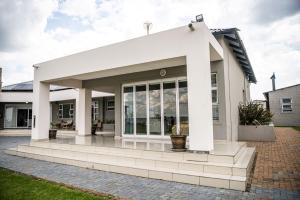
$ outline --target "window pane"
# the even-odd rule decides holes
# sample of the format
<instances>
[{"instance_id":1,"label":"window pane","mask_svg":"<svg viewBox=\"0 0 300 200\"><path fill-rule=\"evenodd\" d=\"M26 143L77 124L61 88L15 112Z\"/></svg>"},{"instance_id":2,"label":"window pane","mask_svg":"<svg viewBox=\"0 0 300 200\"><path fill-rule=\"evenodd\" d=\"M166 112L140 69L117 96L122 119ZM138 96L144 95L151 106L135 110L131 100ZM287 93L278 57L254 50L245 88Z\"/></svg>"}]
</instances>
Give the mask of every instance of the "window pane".
<instances>
[{"instance_id":1,"label":"window pane","mask_svg":"<svg viewBox=\"0 0 300 200\"><path fill-rule=\"evenodd\" d=\"M211 76L211 85L212 87L216 87L217 85L217 74L216 73L212 73Z\"/></svg>"},{"instance_id":2,"label":"window pane","mask_svg":"<svg viewBox=\"0 0 300 200\"><path fill-rule=\"evenodd\" d=\"M283 110L283 111L287 111L288 112L292 111L292 108L290 104L288 105L284 105L282 106Z\"/></svg>"},{"instance_id":3,"label":"window pane","mask_svg":"<svg viewBox=\"0 0 300 200\"><path fill-rule=\"evenodd\" d=\"M172 83L163 83L163 97L164 105L163 103L164 109L164 134L166 135L170 135L172 132L172 127L176 125L176 95L175 82L170 82Z\"/></svg>"},{"instance_id":4,"label":"window pane","mask_svg":"<svg viewBox=\"0 0 300 200\"><path fill-rule=\"evenodd\" d=\"M70 104L63 104L63 118L70 118L69 112L70 110Z\"/></svg>"},{"instance_id":5,"label":"window pane","mask_svg":"<svg viewBox=\"0 0 300 200\"><path fill-rule=\"evenodd\" d=\"M16 127L16 122L15 124L16 118L16 112L14 108L15 107L6 107L5 112L5 127Z\"/></svg>"},{"instance_id":6,"label":"window pane","mask_svg":"<svg viewBox=\"0 0 300 200\"><path fill-rule=\"evenodd\" d=\"M218 101L217 90L212 90L212 103L218 103Z\"/></svg>"},{"instance_id":7,"label":"window pane","mask_svg":"<svg viewBox=\"0 0 300 200\"><path fill-rule=\"evenodd\" d=\"M136 92L135 96L136 100L136 134L140 135L144 135L147 134L147 115L146 108L147 110L146 103L146 85L142 85L140 86L136 86Z\"/></svg>"},{"instance_id":8,"label":"window pane","mask_svg":"<svg viewBox=\"0 0 300 200\"><path fill-rule=\"evenodd\" d=\"M181 134L187 135L189 134L188 125L188 94L187 81L180 81L179 84L179 108L180 126L180 130Z\"/></svg>"},{"instance_id":9,"label":"window pane","mask_svg":"<svg viewBox=\"0 0 300 200\"><path fill-rule=\"evenodd\" d=\"M160 91L160 84L150 84L149 87L149 116L150 134L153 135L161 135L161 110Z\"/></svg>"},{"instance_id":10,"label":"window pane","mask_svg":"<svg viewBox=\"0 0 300 200\"><path fill-rule=\"evenodd\" d=\"M217 105L213 105L212 109L213 115L213 120L219 120L219 106Z\"/></svg>"},{"instance_id":11,"label":"window pane","mask_svg":"<svg viewBox=\"0 0 300 200\"><path fill-rule=\"evenodd\" d=\"M132 134L134 133L134 129L133 110L133 87L124 87L124 105L125 125L125 129L124 133L127 134Z\"/></svg>"},{"instance_id":12,"label":"window pane","mask_svg":"<svg viewBox=\"0 0 300 200\"><path fill-rule=\"evenodd\" d=\"M289 98L283 98L282 101L282 103L291 103L291 99Z\"/></svg>"}]
</instances>

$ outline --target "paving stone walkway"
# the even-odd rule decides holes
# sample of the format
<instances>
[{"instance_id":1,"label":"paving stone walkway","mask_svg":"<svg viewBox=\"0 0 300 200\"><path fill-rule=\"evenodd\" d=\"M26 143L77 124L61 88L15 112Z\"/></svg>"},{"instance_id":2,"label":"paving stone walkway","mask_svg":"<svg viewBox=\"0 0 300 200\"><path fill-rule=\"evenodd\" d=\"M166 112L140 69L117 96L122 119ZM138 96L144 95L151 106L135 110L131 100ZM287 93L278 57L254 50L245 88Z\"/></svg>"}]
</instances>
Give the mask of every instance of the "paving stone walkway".
<instances>
[{"instance_id":1,"label":"paving stone walkway","mask_svg":"<svg viewBox=\"0 0 300 200\"><path fill-rule=\"evenodd\" d=\"M250 192L243 192L231 190L191 185L165 181L144 178L107 172L100 171L65 165L14 156L11 156L4 153L4 149L17 146L18 144L27 143L30 141L29 137L0 137L0 166L6 168L23 173L46 179L53 181L87 189L94 190L98 192L107 193L123 198L140 200L147 199L156 200L161 199L196 200L203 199L207 200L212 199L300 199L300 192L291 191L280 189L268 189L257 187L251 187Z\"/></svg>"},{"instance_id":2,"label":"paving stone walkway","mask_svg":"<svg viewBox=\"0 0 300 200\"><path fill-rule=\"evenodd\" d=\"M275 142L248 142L248 146L256 146L257 156L256 164L252 181L252 186L266 188L272 188L285 189L291 191L300 191L300 132L297 131L291 128L275 128L276 140Z\"/></svg>"}]
</instances>

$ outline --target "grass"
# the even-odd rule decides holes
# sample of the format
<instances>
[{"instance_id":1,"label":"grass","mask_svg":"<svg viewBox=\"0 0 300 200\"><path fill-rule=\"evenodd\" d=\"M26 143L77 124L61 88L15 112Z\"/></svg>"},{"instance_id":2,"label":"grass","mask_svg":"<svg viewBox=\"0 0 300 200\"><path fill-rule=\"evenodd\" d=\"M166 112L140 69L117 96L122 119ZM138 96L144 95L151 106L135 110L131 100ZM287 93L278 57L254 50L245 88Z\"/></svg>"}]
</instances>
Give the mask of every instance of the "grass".
<instances>
[{"instance_id":1,"label":"grass","mask_svg":"<svg viewBox=\"0 0 300 200\"><path fill-rule=\"evenodd\" d=\"M296 127L291 127L294 129L298 131L299 133L300 131L300 126L294 126Z\"/></svg>"},{"instance_id":2,"label":"grass","mask_svg":"<svg viewBox=\"0 0 300 200\"><path fill-rule=\"evenodd\" d=\"M45 200L49 199L54 200L62 200L66 199L79 200L106 200L113 199L113 197L100 194L95 194L90 192L77 189L44 180L38 179L31 176L26 175L15 172L2 168L0 168L0 200L29 200L40 199Z\"/></svg>"}]
</instances>

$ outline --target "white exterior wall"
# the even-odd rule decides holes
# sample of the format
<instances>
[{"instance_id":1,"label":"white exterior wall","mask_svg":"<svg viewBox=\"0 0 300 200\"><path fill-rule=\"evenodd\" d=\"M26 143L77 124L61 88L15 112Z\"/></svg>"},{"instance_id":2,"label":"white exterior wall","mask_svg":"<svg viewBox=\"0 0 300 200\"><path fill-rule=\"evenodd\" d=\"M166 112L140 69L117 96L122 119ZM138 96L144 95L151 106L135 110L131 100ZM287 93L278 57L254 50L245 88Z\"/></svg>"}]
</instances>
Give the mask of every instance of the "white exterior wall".
<instances>
[{"instance_id":1,"label":"white exterior wall","mask_svg":"<svg viewBox=\"0 0 300 200\"><path fill-rule=\"evenodd\" d=\"M33 102L33 92L0 92L0 102ZM50 94L50 101L52 102L56 101L60 101L76 99L76 98L78 95L78 89L66 89L68 90L51 91ZM114 96L114 94L110 93L100 92L96 91L92 91L92 98L110 96Z\"/></svg>"},{"instance_id":2,"label":"white exterior wall","mask_svg":"<svg viewBox=\"0 0 300 200\"><path fill-rule=\"evenodd\" d=\"M239 64L233 54L227 43L226 43L223 38L219 40L223 48L224 52L224 83L225 89L226 115L226 127L227 137L226 137L228 141L237 141L238 137L238 130L239 120L238 107L240 103L245 103L250 101L250 85L243 72ZM244 97L243 90L246 92Z\"/></svg>"},{"instance_id":3,"label":"white exterior wall","mask_svg":"<svg viewBox=\"0 0 300 200\"><path fill-rule=\"evenodd\" d=\"M0 102L32 102L33 100L33 93L31 92L0 92Z\"/></svg>"}]
</instances>

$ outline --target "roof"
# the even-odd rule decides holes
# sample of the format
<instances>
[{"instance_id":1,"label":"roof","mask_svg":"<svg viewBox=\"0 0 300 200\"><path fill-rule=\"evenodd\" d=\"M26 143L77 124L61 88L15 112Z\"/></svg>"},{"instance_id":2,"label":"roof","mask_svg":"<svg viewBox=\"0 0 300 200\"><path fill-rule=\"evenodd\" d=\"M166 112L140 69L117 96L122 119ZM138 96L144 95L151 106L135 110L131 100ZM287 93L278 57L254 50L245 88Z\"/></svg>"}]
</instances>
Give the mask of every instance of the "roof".
<instances>
[{"instance_id":1,"label":"roof","mask_svg":"<svg viewBox=\"0 0 300 200\"><path fill-rule=\"evenodd\" d=\"M238 31L240 30L236 28L229 28L227 29L210 29L212 33L215 37L224 36L224 37L228 42L238 62L246 76L248 76L250 82L255 83L257 82L254 72L249 59L245 48L243 42L240 37Z\"/></svg>"},{"instance_id":2,"label":"roof","mask_svg":"<svg viewBox=\"0 0 300 200\"><path fill-rule=\"evenodd\" d=\"M271 92L275 92L281 90L287 89L293 87L300 86L300 84L297 84L293 85L281 88L277 89L273 91L273 90L262 93L265 95Z\"/></svg>"},{"instance_id":3,"label":"roof","mask_svg":"<svg viewBox=\"0 0 300 200\"><path fill-rule=\"evenodd\" d=\"M3 86L2 89L3 92L32 92L33 90L33 81L26 81L28 82L23 82L6 86ZM55 91L69 89L71 88L60 86L54 85L50 85L50 89L51 91Z\"/></svg>"},{"instance_id":4,"label":"roof","mask_svg":"<svg viewBox=\"0 0 300 200\"><path fill-rule=\"evenodd\" d=\"M233 52L243 71L249 78L249 82L256 83L257 81L253 70L244 45L238 33L239 30L236 28L229 28L227 29L210 29L210 30L215 37L224 36L224 37L228 42ZM8 91L6 92L13 91L29 91L27 92L33 91L33 81L26 81L28 82L23 82L2 87L3 92ZM50 85L50 90L53 91L68 89L71 89L63 86Z\"/></svg>"}]
</instances>

